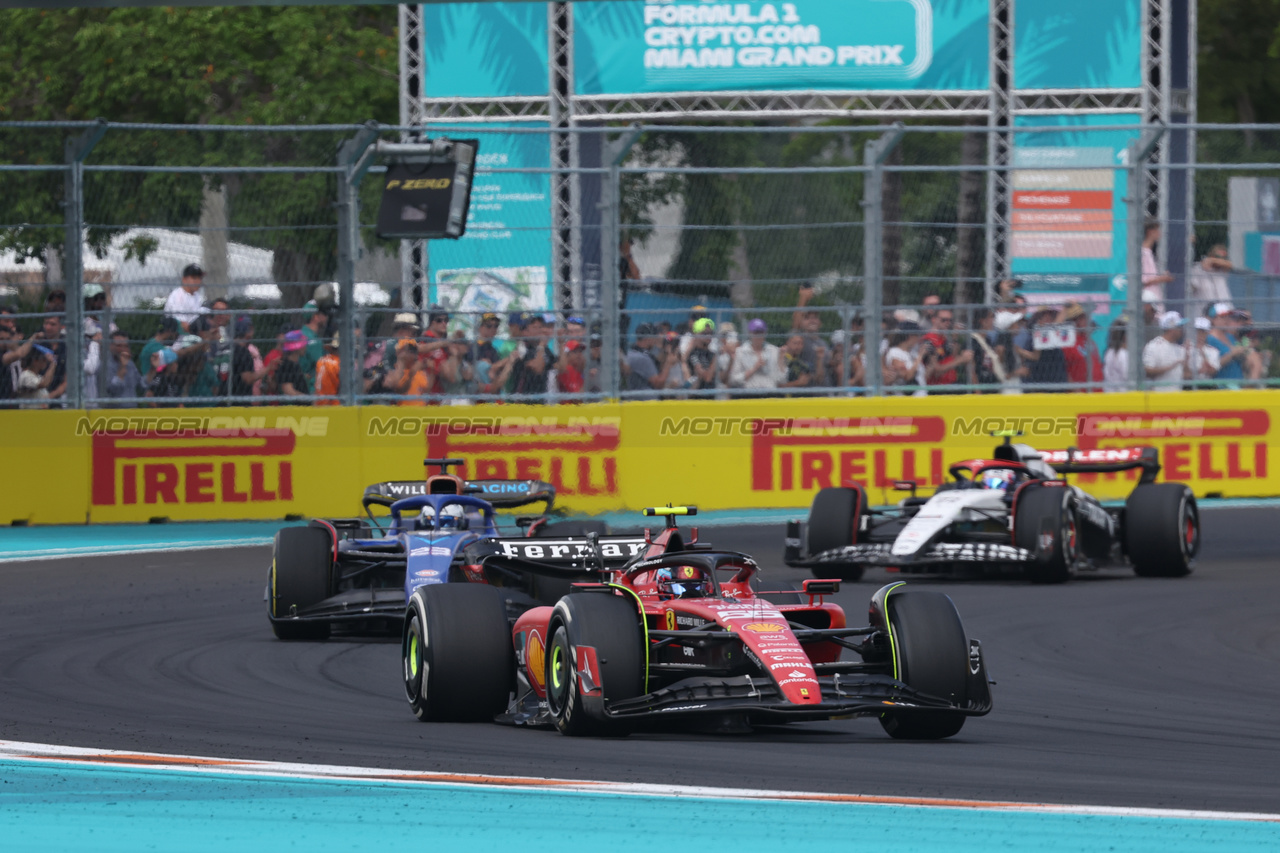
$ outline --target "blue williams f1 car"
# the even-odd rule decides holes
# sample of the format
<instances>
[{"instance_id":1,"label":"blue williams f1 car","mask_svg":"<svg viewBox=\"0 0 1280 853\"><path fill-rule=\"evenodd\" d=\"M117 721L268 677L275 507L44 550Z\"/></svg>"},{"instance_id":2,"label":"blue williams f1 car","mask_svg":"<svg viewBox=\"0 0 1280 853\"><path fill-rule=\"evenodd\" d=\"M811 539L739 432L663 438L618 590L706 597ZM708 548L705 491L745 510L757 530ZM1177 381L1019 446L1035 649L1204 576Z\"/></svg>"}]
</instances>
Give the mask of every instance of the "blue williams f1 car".
<instances>
[{"instance_id":1,"label":"blue williams f1 car","mask_svg":"<svg viewBox=\"0 0 1280 853\"><path fill-rule=\"evenodd\" d=\"M265 595L269 620L276 637L285 640L317 640L327 638L334 624L354 632L377 633L396 630L402 622L407 602L418 587L467 580L476 569L468 564L467 548L487 540L502 541L493 510L544 503L543 515L515 519L522 533L517 539L586 545L588 535L609 545L607 525L597 521L551 521L548 517L556 494L552 484L530 480L467 481L447 471L464 463L458 459L427 459L426 466L439 466L439 472L419 481L391 481L368 486L362 501L367 518L316 519L306 526L285 528L277 532ZM572 581L512 574L506 581L508 598L520 609L562 597ZM389 515L376 517L371 509L376 506L387 508Z\"/></svg>"}]
</instances>

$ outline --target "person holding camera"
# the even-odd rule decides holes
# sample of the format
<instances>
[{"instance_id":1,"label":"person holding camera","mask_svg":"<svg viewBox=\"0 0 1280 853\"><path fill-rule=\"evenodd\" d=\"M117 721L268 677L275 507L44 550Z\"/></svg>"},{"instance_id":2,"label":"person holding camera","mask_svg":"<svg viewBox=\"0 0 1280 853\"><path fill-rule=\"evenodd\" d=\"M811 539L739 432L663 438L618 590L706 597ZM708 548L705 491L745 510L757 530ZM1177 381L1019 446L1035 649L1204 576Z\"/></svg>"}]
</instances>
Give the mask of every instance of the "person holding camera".
<instances>
[{"instance_id":1,"label":"person holding camera","mask_svg":"<svg viewBox=\"0 0 1280 853\"><path fill-rule=\"evenodd\" d=\"M780 369L784 371L784 377L778 386L782 388L796 388L807 387L812 383L815 372L814 365L804 357L804 351L805 337L799 333L793 333L788 338L782 350L780 361Z\"/></svg>"},{"instance_id":2,"label":"person holding camera","mask_svg":"<svg viewBox=\"0 0 1280 853\"><path fill-rule=\"evenodd\" d=\"M672 370L679 368L678 339L661 342L657 331L652 324L644 323L637 327L635 340L625 359L627 370L627 390L652 392L644 396L654 397L656 391L666 387ZM660 354L654 355L655 348Z\"/></svg>"},{"instance_id":3,"label":"person holding camera","mask_svg":"<svg viewBox=\"0 0 1280 853\"><path fill-rule=\"evenodd\" d=\"M712 389L716 388L717 358L711 347L712 338L715 331L715 322L709 318L704 317L694 322L692 329L692 341L684 362L685 371L688 378L688 387L694 390Z\"/></svg>"},{"instance_id":4,"label":"person holding camera","mask_svg":"<svg viewBox=\"0 0 1280 853\"><path fill-rule=\"evenodd\" d=\"M40 408L46 407L42 404L51 398L49 390L55 379L58 362L52 349L36 342L28 351L22 361L23 367L19 377L17 395L20 400L33 401Z\"/></svg>"}]
</instances>

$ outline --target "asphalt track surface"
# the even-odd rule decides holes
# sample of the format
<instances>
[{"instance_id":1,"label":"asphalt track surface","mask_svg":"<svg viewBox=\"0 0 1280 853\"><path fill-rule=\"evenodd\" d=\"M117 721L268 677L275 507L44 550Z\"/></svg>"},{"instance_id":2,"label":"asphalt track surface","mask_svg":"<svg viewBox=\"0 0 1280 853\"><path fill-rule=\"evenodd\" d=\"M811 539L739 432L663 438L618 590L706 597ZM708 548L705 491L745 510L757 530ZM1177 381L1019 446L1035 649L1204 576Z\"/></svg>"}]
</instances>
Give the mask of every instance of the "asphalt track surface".
<instances>
[{"instance_id":1,"label":"asphalt track surface","mask_svg":"<svg viewBox=\"0 0 1280 853\"><path fill-rule=\"evenodd\" d=\"M570 739L551 732L477 724L421 724L411 716L400 683L398 645L392 641L277 642L271 635L261 599L269 548L251 548L54 560L0 565L0 739L151 752L424 770L889 795L1268 812L1280 811L1280 513L1271 508L1205 511L1203 554L1194 574L1185 579L1141 579L1114 569L1058 587L1034 587L1013 580L921 583L950 594L971 636L981 639L996 686L993 714L969 722L957 738L935 743L893 742L870 718L772 727L743 736L651 731L618 740ZM781 524L708 530L708 541L756 554L771 580L801 580L803 574L781 568ZM896 576L875 571L837 596L854 621L862 618L871 592Z\"/></svg>"}]
</instances>

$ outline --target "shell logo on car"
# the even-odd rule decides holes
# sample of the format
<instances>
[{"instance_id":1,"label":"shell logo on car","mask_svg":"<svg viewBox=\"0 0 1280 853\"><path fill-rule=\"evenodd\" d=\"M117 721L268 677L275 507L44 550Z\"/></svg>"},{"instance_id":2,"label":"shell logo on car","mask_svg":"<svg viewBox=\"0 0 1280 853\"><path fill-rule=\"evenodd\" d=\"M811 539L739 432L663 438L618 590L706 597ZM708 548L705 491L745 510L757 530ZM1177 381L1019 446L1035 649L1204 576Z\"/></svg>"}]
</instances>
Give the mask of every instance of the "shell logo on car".
<instances>
[{"instance_id":1,"label":"shell logo on car","mask_svg":"<svg viewBox=\"0 0 1280 853\"><path fill-rule=\"evenodd\" d=\"M754 633L767 634L771 634L780 633L786 630L785 626L777 623L763 622L750 623L740 626L742 630Z\"/></svg>"}]
</instances>

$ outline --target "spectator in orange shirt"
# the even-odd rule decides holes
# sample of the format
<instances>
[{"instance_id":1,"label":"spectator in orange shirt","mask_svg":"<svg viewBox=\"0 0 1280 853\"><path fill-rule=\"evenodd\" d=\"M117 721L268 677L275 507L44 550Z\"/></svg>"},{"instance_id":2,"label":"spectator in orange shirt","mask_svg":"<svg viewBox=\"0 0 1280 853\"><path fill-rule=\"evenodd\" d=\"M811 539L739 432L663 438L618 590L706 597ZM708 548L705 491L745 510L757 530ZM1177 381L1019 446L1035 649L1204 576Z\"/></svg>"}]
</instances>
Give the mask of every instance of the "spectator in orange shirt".
<instances>
[{"instance_id":1,"label":"spectator in orange shirt","mask_svg":"<svg viewBox=\"0 0 1280 853\"><path fill-rule=\"evenodd\" d=\"M420 392L413 389L422 370L419 359L417 342L411 339L403 339L396 342L395 348L396 360L395 364L387 373L383 379L382 385L385 393L397 395L406 395ZM424 405L424 403L416 401L400 401L399 405Z\"/></svg>"},{"instance_id":2,"label":"spectator in orange shirt","mask_svg":"<svg viewBox=\"0 0 1280 853\"><path fill-rule=\"evenodd\" d=\"M338 397L340 384L340 360L338 354L339 336L336 332L325 346L325 355L317 361L316 370L316 385L315 394L334 398L325 400L317 400L315 405L339 405Z\"/></svg>"}]
</instances>

